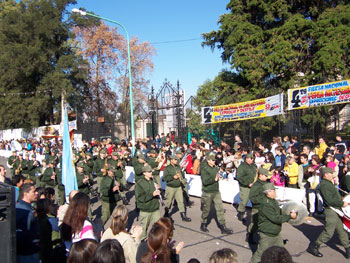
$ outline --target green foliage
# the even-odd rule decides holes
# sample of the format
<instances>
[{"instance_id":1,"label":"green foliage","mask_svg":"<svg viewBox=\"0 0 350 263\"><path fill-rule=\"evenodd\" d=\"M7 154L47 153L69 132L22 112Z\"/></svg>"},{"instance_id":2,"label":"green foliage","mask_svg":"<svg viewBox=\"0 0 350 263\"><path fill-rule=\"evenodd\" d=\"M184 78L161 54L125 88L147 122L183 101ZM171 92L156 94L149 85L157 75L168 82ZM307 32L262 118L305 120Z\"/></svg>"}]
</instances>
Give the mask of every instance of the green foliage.
<instances>
[{"instance_id":1,"label":"green foliage","mask_svg":"<svg viewBox=\"0 0 350 263\"><path fill-rule=\"evenodd\" d=\"M28 0L19 2L11 1L0 1L1 14L0 27L0 93L8 95L0 97L0 129L15 128L28 128L60 121L54 119L54 112L60 109L61 94L64 89L70 103L75 108L82 100L86 76L81 66L84 62L75 54L68 42L70 35L70 25L72 21L69 16L65 22L63 18L67 16L66 7L76 2L72 0ZM9 95L14 93L22 95Z\"/></svg>"},{"instance_id":2,"label":"green foliage","mask_svg":"<svg viewBox=\"0 0 350 263\"><path fill-rule=\"evenodd\" d=\"M204 41L201 45L220 49L222 60L231 64L231 70L235 72L234 87L225 84L214 90L215 95L228 90L227 97L228 103L245 100L262 98L284 92L291 88L345 79L350 76L349 57L350 35L350 1L299 1L277 0L256 0L252 1L238 0L231 0L227 6L228 13L221 15L218 22L219 30L203 34ZM318 109L319 114L313 114L313 122L321 132L329 115L327 109ZM266 131L273 128L276 123L276 118L267 118L263 120L256 120L252 126L256 129L262 129ZM310 125L310 111L303 111L302 121L304 125ZM199 90L197 98L202 96ZM238 84L237 78L241 80Z\"/></svg>"}]
</instances>

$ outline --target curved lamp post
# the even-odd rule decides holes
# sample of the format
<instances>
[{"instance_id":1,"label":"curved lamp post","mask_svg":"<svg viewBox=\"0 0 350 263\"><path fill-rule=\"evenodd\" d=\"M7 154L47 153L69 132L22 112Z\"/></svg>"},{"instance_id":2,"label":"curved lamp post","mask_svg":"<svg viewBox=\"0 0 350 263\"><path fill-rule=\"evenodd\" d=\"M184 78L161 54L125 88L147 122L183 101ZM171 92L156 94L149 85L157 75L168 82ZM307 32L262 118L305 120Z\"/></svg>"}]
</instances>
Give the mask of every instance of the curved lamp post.
<instances>
[{"instance_id":1,"label":"curved lamp post","mask_svg":"<svg viewBox=\"0 0 350 263\"><path fill-rule=\"evenodd\" d=\"M132 83L131 64L130 53L129 36L128 32L124 26L120 23L116 21L105 18L85 11L76 8L72 9L72 12L77 13L78 13L83 16L90 16L116 24L122 27L126 34L127 41L128 61L129 81L129 87L130 107L131 128L132 142L132 151L134 154L135 144L134 121L133 103L132 88Z\"/></svg>"}]
</instances>

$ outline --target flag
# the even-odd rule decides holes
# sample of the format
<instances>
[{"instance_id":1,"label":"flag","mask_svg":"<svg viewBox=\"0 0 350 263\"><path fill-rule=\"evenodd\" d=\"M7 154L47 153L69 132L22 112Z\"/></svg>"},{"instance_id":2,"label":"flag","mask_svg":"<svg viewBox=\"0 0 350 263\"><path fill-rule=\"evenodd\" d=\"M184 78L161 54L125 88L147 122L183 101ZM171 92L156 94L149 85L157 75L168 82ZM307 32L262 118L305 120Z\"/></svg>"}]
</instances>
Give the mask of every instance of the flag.
<instances>
[{"instance_id":1,"label":"flag","mask_svg":"<svg viewBox=\"0 0 350 263\"><path fill-rule=\"evenodd\" d=\"M64 111L63 139L63 147L62 168L62 182L65 187L65 193L66 197L68 196L70 192L74 190L78 190L77 181L75 171L75 169L73 165L73 160L71 144L69 131L68 124L68 118L66 108Z\"/></svg>"}]
</instances>

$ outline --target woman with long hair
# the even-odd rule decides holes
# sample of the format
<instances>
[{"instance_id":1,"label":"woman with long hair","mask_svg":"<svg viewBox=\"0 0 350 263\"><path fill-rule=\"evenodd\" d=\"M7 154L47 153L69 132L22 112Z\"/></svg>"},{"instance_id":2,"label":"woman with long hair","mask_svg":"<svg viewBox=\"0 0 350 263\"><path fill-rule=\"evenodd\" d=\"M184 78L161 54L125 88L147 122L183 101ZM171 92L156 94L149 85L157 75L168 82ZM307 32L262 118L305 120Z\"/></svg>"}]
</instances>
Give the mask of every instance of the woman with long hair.
<instances>
[{"instance_id":1,"label":"woman with long hair","mask_svg":"<svg viewBox=\"0 0 350 263\"><path fill-rule=\"evenodd\" d=\"M97 239L94 235L92 224L87 220L87 216L89 207L89 198L86 194L79 192L73 198L70 204L64 217L63 222L61 226L61 235L64 242L65 242L66 250L69 251L72 244L79 241L83 239Z\"/></svg>"},{"instance_id":2,"label":"woman with long hair","mask_svg":"<svg viewBox=\"0 0 350 263\"><path fill-rule=\"evenodd\" d=\"M76 262L92 263L96 249L98 245L97 241L93 239L84 239L80 241L73 244L70 251L67 259L67 263L78 263Z\"/></svg>"},{"instance_id":3,"label":"woman with long hair","mask_svg":"<svg viewBox=\"0 0 350 263\"><path fill-rule=\"evenodd\" d=\"M126 230L128 219L128 210L125 205L120 205L112 212L112 221L111 225L104 233L101 239L101 242L108 239L117 239L124 249L125 262L130 263L136 263L136 255L138 247L140 243L140 237L142 233L142 226L133 226L129 234Z\"/></svg>"}]
</instances>

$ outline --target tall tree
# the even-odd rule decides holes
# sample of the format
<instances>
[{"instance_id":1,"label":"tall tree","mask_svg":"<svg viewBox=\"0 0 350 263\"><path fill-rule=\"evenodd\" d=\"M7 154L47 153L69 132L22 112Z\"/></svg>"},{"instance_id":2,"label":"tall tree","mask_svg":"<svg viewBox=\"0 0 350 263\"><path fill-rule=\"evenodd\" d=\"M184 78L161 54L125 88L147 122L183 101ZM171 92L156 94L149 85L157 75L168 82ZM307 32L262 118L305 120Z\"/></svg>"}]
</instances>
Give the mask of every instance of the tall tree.
<instances>
[{"instance_id":1,"label":"tall tree","mask_svg":"<svg viewBox=\"0 0 350 263\"><path fill-rule=\"evenodd\" d=\"M55 122L53 113L61 108L59 106L62 90L65 90L69 100L72 104L79 102L82 95L86 77L81 68L83 61L75 55L68 43L71 19L65 10L68 5L76 2L72 0L30 0L17 2L11 1L0 1L0 95L0 128L28 128Z\"/></svg>"},{"instance_id":2,"label":"tall tree","mask_svg":"<svg viewBox=\"0 0 350 263\"><path fill-rule=\"evenodd\" d=\"M213 48L217 47L222 50L221 56L223 60L231 64L232 69L245 79L247 83L244 87L253 98L259 98L279 93L293 87L316 84L348 78L350 74L349 62L350 28L350 4L349 0L339 1L334 0L312 1L266 0L245 1L241 0L231 0L227 6L228 13L222 15L219 19L219 30L203 34L204 40L203 45ZM325 118L328 114L328 108L323 107L314 110L320 113L313 116L320 116L316 121L319 127L324 127ZM305 110L302 115L310 114L311 110ZM311 118L304 118L306 121Z\"/></svg>"},{"instance_id":3,"label":"tall tree","mask_svg":"<svg viewBox=\"0 0 350 263\"><path fill-rule=\"evenodd\" d=\"M123 117L127 114L129 107L127 103L129 99L129 82L128 59L127 46L125 38L118 31L117 27L111 27L102 22L98 25L94 25L86 27L75 27L74 32L76 36L75 43L79 48L77 53L82 55L89 63L88 71L89 79L88 77L91 116L96 115L100 116L101 114L108 113L115 115L117 111L121 112ZM154 47L147 43L138 43L138 38L132 38L130 42L132 82L136 108L146 102L148 81L146 77L153 69L153 65L152 58L155 53Z\"/></svg>"}]
</instances>

